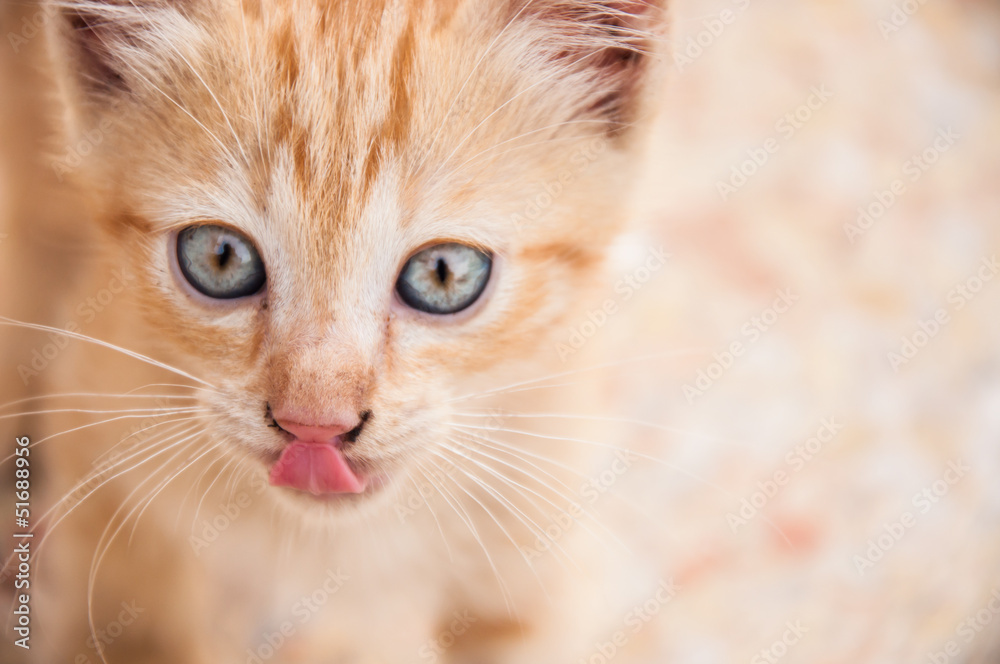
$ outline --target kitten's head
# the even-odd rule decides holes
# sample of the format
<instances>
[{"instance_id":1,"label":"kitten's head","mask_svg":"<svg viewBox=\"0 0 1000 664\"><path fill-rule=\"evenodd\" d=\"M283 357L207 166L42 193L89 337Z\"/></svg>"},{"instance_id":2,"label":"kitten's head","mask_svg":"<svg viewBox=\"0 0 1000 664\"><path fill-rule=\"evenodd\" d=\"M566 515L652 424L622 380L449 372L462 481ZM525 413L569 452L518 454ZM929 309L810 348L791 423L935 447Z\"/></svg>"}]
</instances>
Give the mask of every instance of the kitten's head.
<instances>
[{"instance_id":1,"label":"kitten's head","mask_svg":"<svg viewBox=\"0 0 1000 664\"><path fill-rule=\"evenodd\" d=\"M604 251L621 223L638 123L646 107L655 59L648 55L663 24L663 8L651 0L139 0L63 0L56 5L59 53L76 133L93 148L83 173L98 216L132 262L152 325L193 371L217 388L204 398L213 415L212 431L258 462L281 490L302 497L371 493L448 434L448 398L462 381L516 360L555 355L548 339L598 274Z\"/></svg>"}]
</instances>

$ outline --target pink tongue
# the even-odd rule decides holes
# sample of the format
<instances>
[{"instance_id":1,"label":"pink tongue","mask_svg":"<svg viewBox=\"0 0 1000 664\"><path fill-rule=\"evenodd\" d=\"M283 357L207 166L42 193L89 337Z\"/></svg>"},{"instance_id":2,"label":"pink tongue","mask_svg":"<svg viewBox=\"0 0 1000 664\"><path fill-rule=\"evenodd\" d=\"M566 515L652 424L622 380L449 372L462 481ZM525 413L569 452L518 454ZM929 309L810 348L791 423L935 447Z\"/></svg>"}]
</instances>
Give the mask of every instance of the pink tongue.
<instances>
[{"instance_id":1,"label":"pink tongue","mask_svg":"<svg viewBox=\"0 0 1000 664\"><path fill-rule=\"evenodd\" d=\"M365 482L352 471L340 451L330 444L296 442L287 446L271 470L269 481L274 486L286 486L318 495L330 493L361 493L365 488Z\"/></svg>"}]
</instances>

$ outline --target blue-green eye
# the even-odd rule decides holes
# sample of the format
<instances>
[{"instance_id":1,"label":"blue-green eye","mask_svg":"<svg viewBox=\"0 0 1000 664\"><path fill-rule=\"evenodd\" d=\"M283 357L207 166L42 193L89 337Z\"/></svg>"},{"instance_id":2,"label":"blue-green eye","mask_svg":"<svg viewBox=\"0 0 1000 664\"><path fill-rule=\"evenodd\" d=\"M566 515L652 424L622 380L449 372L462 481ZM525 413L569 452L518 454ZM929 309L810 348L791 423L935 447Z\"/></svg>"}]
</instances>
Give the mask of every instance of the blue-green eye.
<instances>
[{"instance_id":1,"label":"blue-green eye","mask_svg":"<svg viewBox=\"0 0 1000 664\"><path fill-rule=\"evenodd\" d=\"M248 238L236 231L222 226L203 224L186 228L177 235L177 256L180 269L187 281L202 294L215 299L233 299L255 294L260 291L266 280L266 272L262 261L254 245Z\"/></svg>"},{"instance_id":2,"label":"blue-green eye","mask_svg":"<svg viewBox=\"0 0 1000 664\"><path fill-rule=\"evenodd\" d=\"M397 282L396 289L401 299L409 306L420 311L435 314L449 314L458 312L472 305L481 295L489 280L493 260L489 254L468 246L456 243L443 243L423 250L412 256L403 268Z\"/></svg>"}]
</instances>

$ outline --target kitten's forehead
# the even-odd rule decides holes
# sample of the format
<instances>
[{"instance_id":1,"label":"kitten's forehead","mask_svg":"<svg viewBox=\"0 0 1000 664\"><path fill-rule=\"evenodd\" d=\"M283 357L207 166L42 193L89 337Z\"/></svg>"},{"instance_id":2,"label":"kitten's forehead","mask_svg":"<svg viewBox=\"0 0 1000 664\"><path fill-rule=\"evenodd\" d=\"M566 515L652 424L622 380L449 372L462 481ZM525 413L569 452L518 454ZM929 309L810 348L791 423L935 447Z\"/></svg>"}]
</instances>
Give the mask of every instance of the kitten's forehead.
<instances>
[{"instance_id":1,"label":"kitten's forehead","mask_svg":"<svg viewBox=\"0 0 1000 664\"><path fill-rule=\"evenodd\" d=\"M252 141L255 133L268 147L253 157L260 162L254 170L262 180L254 190L264 193L290 175L292 188L304 207L301 222L329 236L357 230L356 225L376 205L413 209L422 198L434 198L420 188L419 161L427 176L435 162L426 158L435 121L426 98L441 94L441 87L428 77L428 62L440 57L447 48L440 34L442 23L451 20L461 3L424 3L398 2L356 3L305 0L294 2L270 2L262 13L248 7L240 18L241 23L256 14L235 36L244 39L252 75L248 86L240 76L227 82L236 88L231 96L245 101L243 117L255 126L244 125L240 133ZM397 218L403 228L412 221L412 215L400 214ZM448 133L440 122L438 134Z\"/></svg>"},{"instance_id":2,"label":"kitten's forehead","mask_svg":"<svg viewBox=\"0 0 1000 664\"><path fill-rule=\"evenodd\" d=\"M293 2L279 5L262 16L256 27L260 32L253 59L259 69L258 82L265 85L261 92L267 105L267 130L273 142L287 146L293 156L296 172L302 183L325 187L332 194L345 179L358 182L358 197L367 195L383 161L410 139L417 96L423 89L416 66L419 43L423 38L420 24L428 20L415 3L363 3ZM312 12L295 10L300 3L314 8Z\"/></svg>"}]
</instances>

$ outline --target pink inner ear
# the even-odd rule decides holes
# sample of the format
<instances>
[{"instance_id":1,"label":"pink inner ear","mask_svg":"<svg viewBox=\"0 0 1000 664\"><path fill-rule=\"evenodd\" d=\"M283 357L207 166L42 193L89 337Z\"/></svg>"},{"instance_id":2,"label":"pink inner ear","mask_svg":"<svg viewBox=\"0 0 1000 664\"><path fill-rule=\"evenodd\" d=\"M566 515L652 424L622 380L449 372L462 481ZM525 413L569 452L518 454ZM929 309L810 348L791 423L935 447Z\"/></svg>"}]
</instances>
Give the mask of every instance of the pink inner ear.
<instances>
[{"instance_id":1,"label":"pink inner ear","mask_svg":"<svg viewBox=\"0 0 1000 664\"><path fill-rule=\"evenodd\" d=\"M118 44L138 44L138 35L129 34L142 29L133 17L121 18L114 14L102 14L99 9L77 9L69 8L64 10L64 15L69 27L69 35L75 48L74 66L78 68L83 82L86 86L106 92L113 89L124 90L128 88L121 70L123 66L113 51ZM117 6L113 3L106 3L110 6Z\"/></svg>"}]
</instances>

